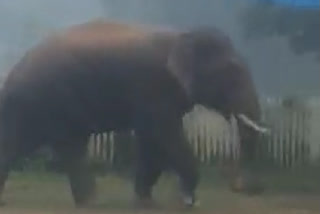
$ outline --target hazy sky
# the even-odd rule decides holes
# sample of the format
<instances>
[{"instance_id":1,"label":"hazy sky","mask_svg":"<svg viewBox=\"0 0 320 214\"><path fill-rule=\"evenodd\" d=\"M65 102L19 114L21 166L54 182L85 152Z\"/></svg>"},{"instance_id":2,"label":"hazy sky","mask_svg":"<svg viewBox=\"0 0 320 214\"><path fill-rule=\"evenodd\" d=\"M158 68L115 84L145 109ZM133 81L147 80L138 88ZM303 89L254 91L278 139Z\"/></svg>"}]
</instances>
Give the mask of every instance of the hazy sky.
<instances>
[{"instance_id":1,"label":"hazy sky","mask_svg":"<svg viewBox=\"0 0 320 214\"><path fill-rule=\"evenodd\" d=\"M320 71L319 62L314 61L314 55L295 56L290 49L285 38L269 38L264 40L244 42L242 35L242 26L239 20L239 14L246 6L246 1L228 0L200 0L196 1L178 0L105 0L105 4L100 0L0 0L0 73L5 74L12 65L24 51L51 30L77 23L84 22L94 18L105 17L115 19L128 20L143 23L185 28L200 25L214 25L219 27L230 35L239 50L247 59L251 67L254 78L260 93L266 95L309 94L320 94Z\"/></svg>"}]
</instances>

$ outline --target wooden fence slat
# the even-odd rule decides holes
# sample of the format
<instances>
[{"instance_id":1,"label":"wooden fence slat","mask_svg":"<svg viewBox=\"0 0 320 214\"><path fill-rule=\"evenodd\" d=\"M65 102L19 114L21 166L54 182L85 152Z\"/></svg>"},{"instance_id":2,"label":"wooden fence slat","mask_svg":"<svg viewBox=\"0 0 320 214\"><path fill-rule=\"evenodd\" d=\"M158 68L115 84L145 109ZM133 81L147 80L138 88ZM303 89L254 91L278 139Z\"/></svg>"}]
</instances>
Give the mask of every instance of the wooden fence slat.
<instances>
[{"instance_id":1,"label":"wooden fence slat","mask_svg":"<svg viewBox=\"0 0 320 214\"><path fill-rule=\"evenodd\" d=\"M292 168L300 166L309 160L310 150L310 141L309 137L310 133L310 111L303 108L299 109L288 109L282 106L281 100L273 99L269 99L264 106L262 118L265 123L272 128L272 132L266 139L260 147L259 151L263 153L263 158L268 158L269 162L273 162L282 167L286 167ZM232 117L230 125L220 115L207 110L200 106L196 106L193 112L185 116L183 120L186 137L194 151L194 154L199 158L202 163L210 164L216 160L220 161L231 160L237 160L239 157L239 139L236 120ZM88 152L91 157L96 160L107 161L111 164L114 164L115 151L114 132L109 133L95 134L91 135L89 139ZM133 137L135 132L131 132Z\"/></svg>"}]
</instances>

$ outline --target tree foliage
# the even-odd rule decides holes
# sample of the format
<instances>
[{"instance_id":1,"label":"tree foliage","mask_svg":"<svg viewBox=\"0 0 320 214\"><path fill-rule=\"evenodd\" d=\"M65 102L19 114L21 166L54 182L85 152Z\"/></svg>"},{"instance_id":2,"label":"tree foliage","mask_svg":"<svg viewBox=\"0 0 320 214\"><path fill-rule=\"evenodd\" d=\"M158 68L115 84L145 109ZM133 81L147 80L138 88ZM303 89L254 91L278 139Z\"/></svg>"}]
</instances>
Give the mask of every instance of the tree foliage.
<instances>
[{"instance_id":1,"label":"tree foliage","mask_svg":"<svg viewBox=\"0 0 320 214\"><path fill-rule=\"evenodd\" d=\"M309 52L314 52L319 54L319 34L320 29L319 16L319 8L312 8L314 9L306 8L282 7L268 3L260 3L250 6L243 14L242 19L244 22L245 34L247 39L260 38L277 35L287 37L292 50L298 54L301 54Z\"/></svg>"}]
</instances>

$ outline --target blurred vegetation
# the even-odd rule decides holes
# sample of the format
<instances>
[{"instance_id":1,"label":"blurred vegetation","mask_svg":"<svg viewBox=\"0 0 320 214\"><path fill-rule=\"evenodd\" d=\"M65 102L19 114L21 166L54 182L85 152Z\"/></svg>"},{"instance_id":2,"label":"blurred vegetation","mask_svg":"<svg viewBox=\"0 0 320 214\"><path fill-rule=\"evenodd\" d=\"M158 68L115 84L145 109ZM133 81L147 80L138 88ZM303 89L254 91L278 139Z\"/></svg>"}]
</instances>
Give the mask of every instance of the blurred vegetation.
<instances>
[{"instance_id":1,"label":"blurred vegetation","mask_svg":"<svg viewBox=\"0 0 320 214\"><path fill-rule=\"evenodd\" d=\"M264 2L251 5L242 15L242 19L244 23L245 35L247 39L255 39L268 37L277 35L287 37L290 45L293 51L298 54L310 53L310 52L319 54L320 23L319 16L319 8L309 9L286 7L282 7L269 3Z\"/></svg>"},{"instance_id":2,"label":"blurred vegetation","mask_svg":"<svg viewBox=\"0 0 320 214\"><path fill-rule=\"evenodd\" d=\"M19 159L15 162L13 166L13 170L18 171L33 171L42 172L51 170L56 171L58 171L56 165L58 165L57 159L51 149L47 147L43 147L35 152L33 155L20 159Z\"/></svg>"}]
</instances>

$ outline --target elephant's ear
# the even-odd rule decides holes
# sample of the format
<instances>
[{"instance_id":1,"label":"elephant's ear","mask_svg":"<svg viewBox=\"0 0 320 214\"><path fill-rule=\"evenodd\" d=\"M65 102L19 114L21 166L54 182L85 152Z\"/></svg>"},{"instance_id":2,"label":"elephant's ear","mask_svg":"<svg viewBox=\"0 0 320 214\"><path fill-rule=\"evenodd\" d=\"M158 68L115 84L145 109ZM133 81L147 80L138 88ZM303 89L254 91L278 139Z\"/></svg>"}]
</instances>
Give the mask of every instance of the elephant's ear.
<instances>
[{"instance_id":1,"label":"elephant's ear","mask_svg":"<svg viewBox=\"0 0 320 214\"><path fill-rule=\"evenodd\" d=\"M194 68L193 70L194 64L194 53L193 42L191 38L189 37L187 33L179 36L178 37L171 50L168 56L168 58L167 65L169 70L177 80L178 82L185 91L188 96L192 97L193 90Z\"/></svg>"}]
</instances>

